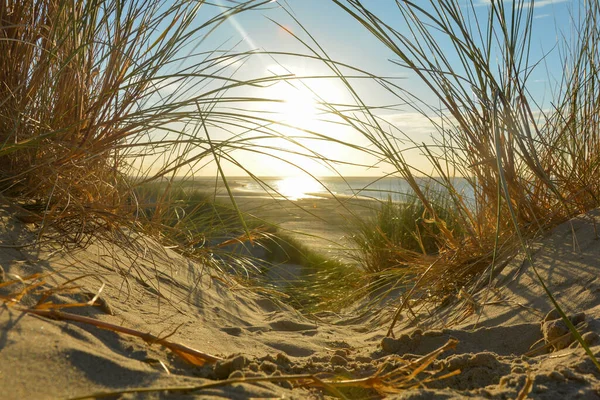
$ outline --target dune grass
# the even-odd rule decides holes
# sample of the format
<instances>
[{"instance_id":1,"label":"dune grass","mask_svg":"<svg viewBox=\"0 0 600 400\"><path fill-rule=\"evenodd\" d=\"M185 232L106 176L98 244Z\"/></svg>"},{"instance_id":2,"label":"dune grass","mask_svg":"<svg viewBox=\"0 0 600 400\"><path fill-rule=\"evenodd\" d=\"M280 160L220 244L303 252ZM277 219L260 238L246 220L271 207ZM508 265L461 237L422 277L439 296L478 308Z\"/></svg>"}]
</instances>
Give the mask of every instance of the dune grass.
<instances>
[{"instance_id":1,"label":"dune grass","mask_svg":"<svg viewBox=\"0 0 600 400\"><path fill-rule=\"evenodd\" d=\"M197 79L227 61L218 49L191 55L205 59L203 63L179 73L168 73L173 63L182 62L178 51L195 39L201 38L226 19L228 15L219 15L198 25L195 19L201 3L189 2L178 3L142 1L124 2L105 0L86 2L29 1L8 1L2 9L0 39L0 49L4 55L0 69L0 159L2 188L10 195L40 202L45 223L92 235L100 228L130 221L131 203L130 177L154 171L149 168L136 172L146 154L168 154L182 142L192 144L193 138L153 144L159 138L163 139L175 122L185 123L195 116L187 108L199 102L209 103L217 98L210 90L183 98L178 94L164 95L164 90L171 81L180 86L193 76ZM241 6L230 11L235 14L245 8ZM210 72L216 80L218 72Z\"/></svg>"},{"instance_id":2,"label":"dune grass","mask_svg":"<svg viewBox=\"0 0 600 400\"><path fill-rule=\"evenodd\" d=\"M214 10L206 2L134 0L130 2L111 0L56 2L47 0L8 0L0 12L0 83L0 188L39 215L43 232L51 225L76 244L101 233L127 226L161 237L184 252L214 259L205 242L216 248L236 238L223 236L228 229L250 240L263 237L253 226L248 226L234 199L222 165L229 162L256 179L250 168L236 161L236 151L249 151L257 156L283 159L280 146L268 144L271 139L283 139L298 146L298 137L282 135L277 121L254 105L281 101L238 92L238 88L261 88L292 77L270 75L254 79L236 79L236 72L254 52L225 47L201 48L213 30L238 13L272 6L268 0L241 2ZM437 132L428 144L397 129L364 103L339 64L329 58L318 44L302 57L322 60L354 96L358 107L320 104L340 121L355 128L372 144L361 149L394 168L394 175L407 181L413 192L402 204L384 202L376 221L365 221L355 238L364 268L368 273L410 268L410 279L419 283L416 293L448 293L475 286L485 273L497 273L498 258L512 253L528 239L600 204L599 142L600 89L598 84L600 0L582 3L572 42L566 38L558 44L566 73L557 84L551 106L541 109L527 90L531 71L539 60L529 60L534 9L523 0L490 3L482 14L473 0L462 6L455 1L397 2L397 27L384 22L359 0L331 0L392 52L399 70L408 71L423 82L439 104L434 107L402 89L396 82L360 71L431 122ZM193 196L174 178L194 176L211 163L232 199L233 208L226 210ZM300 262L328 267L316 269L298 302L313 305L312 293L329 291L344 272L343 266L299 255ZM421 153L432 167L431 172L416 170L405 156L408 147ZM453 177L464 177L473 193L472 201L466 199ZM444 190L441 197L420 185L425 175ZM327 135L300 129L304 137L340 143ZM316 150L300 145L306 156L330 164ZM163 188L148 186L161 179L167 182ZM348 275L348 284L365 278ZM437 45L441 36L450 48ZM285 237L275 245L285 249ZM297 243L298 255L307 252ZM354 283L341 287L351 291Z\"/></svg>"},{"instance_id":3,"label":"dune grass","mask_svg":"<svg viewBox=\"0 0 600 400\"><path fill-rule=\"evenodd\" d=\"M530 72L539 60L530 60L530 40L533 27L533 7L524 7L524 0L510 3L494 2L482 10L472 1L463 6L453 1L397 2L397 26L391 26L372 12L368 5L357 0L333 1L362 25L368 33L385 45L396 57L397 68L411 73L426 85L441 106L435 107L405 91L393 81L386 81L385 88L428 120L437 131L428 144L385 124L383 119L368 111L363 114L365 135L382 154L382 160L394 166L397 174L409 184L418 202L424 209L421 218L427 221L437 247L438 261L433 269L428 269L431 259L420 262L412 257L413 249L394 246L395 257L402 259L411 256L414 270L428 271L428 277L420 283L429 290L447 290L447 281L457 281L454 291L477 280L483 272L492 270L497 255L518 245L518 233L527 238L546 231L577 214L598 206L599 188L597 184L598 148L598 49L600 4L596 1L586 2L578 12L582 17L575 32L576 40L561 42L565 75L559 83L550 109L540 109L527 91ZM418 183L424 175L443 187L448 194L446 213L437 208L427 192ZM418 149L433 167L432 172L416 170L404 156L405 148ZM469 203L455 184L454 176L466 178L474 197ZM438 45L441 39L449 45L443 48ZM403 34L407 28L411 35Z\"/></svg>"},{"instance_id":4,"label":"dune grass","mask_svg":"<svg viewBox=\"0 0 600 400\"><path fill-rule=\"evenodd\" d=\"M421 256L438 255L443 246L438 243L438 238L441 233L440 228L425 217L427 211L422 203L414 195L406 194L393 201L390 195L386 201L381 201L374 217L366 220L358 220L353 231L349 232L349 237L356 246L358 264L368 273L375 274L389 269L400 268L410 268L410 260ZM424 188L424 192L438 217L444 221L446 229L450 231L460 240L464 235L458 212L450 196L446 193ZM401 253L411 256L402 258Z\"/></svg>"},{"instance_id":5,"label":"dune grass","mask_svg":"<svg viewBox=\"0 0 600 400\"><path fill-rule=\"evenodd\" d=\"M167 239L182 246L182 248L199 248L206 246L214 245L245 233L237 214L232 208L214 201L210 193L203 189L192 182L183 181L165 182L155 181L134 187L135 197L140 200L137 211L140 215L140 220L146 232L161 234ZM255 223L252 227L259 227Z\"/></svg>"},{"instance_id":6,"label":"dune grass","mask_svg":"<svg viewBox=\"0 0 600 400\"><path fill-rule=\"evenodd\" d=\"M416 176L424 174L410 166L396 142L372 113L364 113L372 128L367 137L386 155L385 160L395 167L398 174L408 182L425 209L424 217L438 227L439 256L434 263L426 262L412 293L448 290L447 282L459 282L476 290L475 282L484 272L493 273L498 254L508 246L521 246L537 275L528 248L528 239L599 205L598 169L600 157L598 142L600 101L598 81L600 26L600 2L596 0L578 3L575 10L573 38L561 37L558 46L564 61L563 75L557 85L550 107L542 110L528 90L531 71L540 60L531 60L530 53L535 8L524 0L490 2L483 13L474 0L462 5L455 1L396 2L397 16L381 19L359 0L332 0L396 56L395 63L424 83L441 106L435 108L389 81L384 87L431 121L437 132L430 145L405 135L405 140L424 155L433 167L433 173L427 174L445 186L462 220L461 237L447 227L446 222L417 183ZM474 205L468 205L453 184L453 176L467 177L474 194ZM567 325L598 367L598 363L562 310L554 296L540 279L540 283ZM471 260L485 260L491 254L490 262L472 264ZM472 282L460 282L467 270ZM405 248L397 247L398 254L406 254ZM418 262L413 262L413 269L417 271ZM397 27L385 22L396 21Z\"/></svg>"},{"instance_id":7,"label":"dune grass","mask_svg":"<svg viewBox=\"0 0 600 400\"><path fill-rule=\"evenodd\" d=\"M304 147L293 138L278 131L278 120L261 110L283 100L262 96L261 89L293 77L269 74L256 78L237 78L238 73L255 51L236 51L236 45L210 43L212 33L229 19L241 13L273 6L268 0L225 4L218 7L204 1L97 0L91 1L8 0L0 10L0 83L0 191L20 202L39 217L40 235L58 231L60 240L80 244L95 236L128 227L154 235L175 237L179 247L188 242L188 251L196 248L203 235L187 238L190 224L210 231L228 225L221 219L198 221L208 205L185 209L174 201L182 193L169 193L170 187L159 196L148 192L148 184L188 178L208 170L213 171L231 196L223 166L226 162L258 180L249 167L237 161L236 155L243 151L259 157L281 158L281 144L274 144L273 139L288 141L296 146L291 152L305 150L308 158L319 154ZM233 208L247 236L252 235L233 199ZM259 94L248 95L248 87ZM211 211L213 217L224 213Z\"/></svg>"},{"instance_id":8,"label":"dune grass","mask_svg":"<svg viewBox=\"0 0 600 400\"><path fill-rule=\"evenodd\" d=\"M266 250L263 259L268 262L263 268L265 275L269 276L268 282L274 283L287 298L287 302L303 313L313 313L321 311L337 311L351 304L359 297L363 296L368 292L363 272L355 266L322 254L318 251L302 244L301 240L283 232L276 231L258 242ZM295 274L291 274L290 263L295 270Z\"/></svg>"}]
</instances>

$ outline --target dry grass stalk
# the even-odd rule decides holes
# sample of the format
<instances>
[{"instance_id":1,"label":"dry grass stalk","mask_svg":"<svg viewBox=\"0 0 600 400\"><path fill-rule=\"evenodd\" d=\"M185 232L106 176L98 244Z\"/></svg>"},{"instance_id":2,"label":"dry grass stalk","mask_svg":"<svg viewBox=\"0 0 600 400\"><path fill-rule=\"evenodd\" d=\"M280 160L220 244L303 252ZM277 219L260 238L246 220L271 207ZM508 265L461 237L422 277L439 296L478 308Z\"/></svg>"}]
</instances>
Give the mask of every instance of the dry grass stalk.
<instances>
[{"instance_id":1,"label":"dry grass stalk","mask_svg":"<svg viewBox=\"0 0 600 400\"><path fill-rule=\"evenodd\" d=\"M167 348L189 363L197 366L217 362L220 358L197 350L181 344L166 340L169 335L165 337L158 337L151 334L112 324L95 319L59 311L66 308L96 306L107 308L104 302L99 300L104 285L95 293L89 301L72 303L58 304L51 301L45 301L52 295L58 293L79 293L81 288L73 285L74 282L85 277L84 275L71 279L56 287L50 288L45 287L46 281L42 278L46 278L52 274L34 274L23 278L17 277L12 280L0 283L0 288L8 287L19 284L23 287L6 295L0 295L0 300L9 307L19 303L26 294L41 296L33 308L18 308L23 312L51 319L83 323L120 333L138 337L151 344L157 343Z\"/></svg>"},{"instance_id":2,"label":"dry grass stalk","mask_svg":"<svg viewBox=\"0 0 600 400\"><path fill-rule=\"evenodd\" d=\"M34 309L24 309L21 311L51 319L77 322L95 326L99 328L113 331L119 333L138 337L150 344L159 344L167 348L192 365L200 366L221 360L221 358L200 351L181 344L169 341L164 338L158 337L151 334L120 326L108 323L95 319L67 313L62 312L54 309L48 310L41 310L33 308Z\"/></svg>"},{"instance_id":3,"label":"dry grass stalk","mask_svg":"<svg viewBox=\"0 0 600 400\"><path fill-rule=\"evenodd\" d=\"M455 348L458 343L456 339L450 339L446 344L422 357L412 361L407 361L400 357L394 357L388 359L402 362L403 366L396 368L392 371L387 373L382 373L381 369L371 377L359 379L334 381L325 381L329 384L338 388L349 387L360 387L368 389L373 389L382 394L387 394L400 393L405 390L417 387L422 387L425 383L443 379L460 374L460 370L455 370L449 373L442 375L438 375L439 371L428 371L429 376L424 379L416 379L420 374L426 372L427 368L445 351Z\"/></svg>"},{"instance_id":4,"label":"dry grass stalk","mask_svg":"<svg viewBox=\"0 0 600 400\"><path fill-rule=\"evenodd\" d=\"M0 299L5 305L9 307L19 303L24 296L29 293L32 292L41 287L47 283L41 278L45 278L48 275L37 273L26 277L15 276L15 279L9 280L4 282L0 282L0 288L9 287L15 285L22 285L22 289L12 291L8 294L0 295Z\"/></svg>"}]
</instances>

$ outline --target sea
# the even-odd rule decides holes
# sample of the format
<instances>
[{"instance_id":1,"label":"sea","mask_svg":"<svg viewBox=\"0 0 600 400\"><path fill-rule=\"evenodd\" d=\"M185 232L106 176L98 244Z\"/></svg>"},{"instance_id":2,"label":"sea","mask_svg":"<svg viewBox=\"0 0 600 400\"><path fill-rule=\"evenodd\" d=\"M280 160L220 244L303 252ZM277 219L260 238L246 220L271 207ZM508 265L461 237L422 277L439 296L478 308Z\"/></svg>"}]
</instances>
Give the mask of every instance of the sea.
<instances>
[{"instance_id":1,"label":"sea","mask_svg":"<svg viewBox=\"0 0 600 400\"><path fill-rule=\"evenodd\" d=\"M361 198L379 200L405 201L407 197L414 193L410 186L405 179L396 177L325 177L315 178L308 176L296 176L292 177L265 177L258 179L254 179L246 177L234 177L228 179L228 183L236 189L236 196L244 196L244 192L253 197L262 195L266 197L291 200L310 199L325 199L333 196ZM473 198L473 190L465 178L454 178L453 185L466 200ZM417 178L417 182L421 188L427 188L434 191L445 191L444 187L434 178Z\"/></svg>"}]
</instances>

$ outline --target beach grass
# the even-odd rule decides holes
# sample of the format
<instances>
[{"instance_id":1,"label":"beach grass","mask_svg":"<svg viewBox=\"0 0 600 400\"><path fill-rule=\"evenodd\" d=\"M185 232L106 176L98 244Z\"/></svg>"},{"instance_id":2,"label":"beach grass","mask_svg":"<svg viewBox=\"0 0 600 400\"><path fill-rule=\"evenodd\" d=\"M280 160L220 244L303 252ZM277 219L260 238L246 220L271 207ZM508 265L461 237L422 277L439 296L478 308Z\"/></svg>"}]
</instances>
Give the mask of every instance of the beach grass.
<instances>
[{"instance_id":1,"label":"beach grass","mask_svg":"<svg viewBox=\"0 0 600 400\"><path fill-rule=\"evenodd\" d=\"M161 100L159 94L168 79L178 80L178 75L165 74L164 70L179 57L174 54L188 40L187 35L194 33L201 35L221 18L200 27L191 27L196 6L190 3L169 6L152 2L139 1L128 4L113 1L61 2L33 1L9 1L2 9L3 30L0 45L4 54L1 71L0 108L2 184L5 192L28 200L35 199L42 204L44 222L58 226L69 223L69 230L76 229L84 235L97 233L102 225L112 226L115 219L125 223L132 212L129 178L137 159L148 153L161 151L148 134L174 121L186 119L179 112L198 98L178 102L175 95ZM179 23L164 27L164 21L171 18ZM143 145L151 149L139 151Z\"/></svg>"},{"instance_id":2,"label":"beach grass","mask_svg":"<svg viewBox=\"0 0 600 400\"><path fill-rule=\"evenodd\" d=\"M217 7L203 1L130 1L100 0L88 2L16 1L10 0L1 9L0 49L5 55L0 64L0 189L38 217L40 236L60 231L55 239L81 245L96 236L129 228L159 237L190 255L200 248L198 244L213 232L233 229L231 211L200 199L182 199L183 182L206 169L213 171L232 200L231 208L249 241L254 235L238 208L221 165L229 163L260 182L250 169L237 161L235 152L249 152L260 157L278 157L280 146L271 144L273 139L296 142L276 130L277 122L259 109L261 105L278 104L282 99L240 94L243 88L263 89L291 77L268 74L260 78L238 79L236 74L254 52L235 50L235 45L215 44L202 48L213 32L229 19L243 12L272 6L269 1L255 1ZM196 203L182 206L181 201Z\"/></svg>"},{"instance_id":3,"label":"beach grass","mask_svg":"<svg viewBox=\"0 0 600 400\"><path fill-rule=\"evenodd\" d=\"M17 199L40 219L40 236L56 228L62 238L79 244L103 232L131 227L163 239L169 245L228 271L224 264L238 266L242 274L250 277L251 262L215 259L213 249L227 249L230 241L252 242L266 237L261 224L252 225L239 207L222 165L229 163L260 182L248 166L236 161L236 150L282 160L281 147L268 141L277 138L298 145L298 138L277 131L281 124L254 105L278 103L281 99L241 96L237 90L244 87L260 88L296 77L271 75L249 80L237 79L235 74L254 53L225 47L197 48L218 26L239 13L271 6L269 1L240 2L207 14L206 20L197 20L206 3L99 0L58 4L47 0L9 1L3 10L0 52L9 55L0 61L0 181L3 192ZM358 107L348 111L336 104L321 104L329 113L363 134L370 146L348 145L376 157L412 189L402 203L383 202L376 219L362 221L354 237L363 273L348 274L345 266L327 260L283 236L271 242L274 261L295 253L289 260L310 265L298 303L316 305L341 276L348 277L334 298L363 284L365 276L385 272L386 276L404 277L416 285L414 294L443 296L480 288L481 280L498 273L498 260L513 255L526 241L599 204L599 89L598 83L600 1L582 3L572 41L566 38L558 43L566 73L557 81L553 101L542 110L527 91L531 71L541 60L529 60L534 9L523 0L491 3L483 15L472 1L462 8L454 0L428 1L429 11L413 1L397 2L397 20L413 33L408 36L381 19L359 0L331 0L394 54L399 70L408 71L424 83L439 104L434 106L404 90L397 82L356 69L431 122L436 132L428 143L398 130L364 102L336 62L331 60L308 30L307 54L295 56L321 60L354 97ZM231 207L220 206L181 183L210 164L230 199ZM430 172L415 169L404 152L418 150L431 166ZM304 137L340 143L326 134L300 129ZM314 149L299 145L307 157L333 165ZM468 199L454 178L461 177L468 183L472 197ZM431 191L423 180L434 182L444 195ZM195 62L185 64L181 49L193 49L187 57ZM438 46L440 36L450 44L450 49ZM473 20L481 30L473 31ZM457 61L449 61L449 50Z\"/></svg>"},{"instance_id":4,"label":"beach grass","mask_svg":"<svg viewBox=\"0 0 600 400\"><path fill-rule=\"evenodd\" d=\"M493 276L498 256L507 248L520 246L533 264L528 247L528 239L541 234L576 215L598 207L597 168L599 164L598 129L599 94L598 79L600 29L597 22L600 15L600 2L595 0L577 4L573 40L562 36L558 45L563 59L563 75L555 84L554 97L548 108L540 108L528 90L532 70L540 60L531 60L530 55L534 10L527 1L491 2L483 14L473 0L462 7L458 2L447 0L425 2L397 2L397 19L381 19L359 0L332 0L393 53L399 68L409 72L426 86L440 105L436 108L391 82L386 82L385 88L430 121L437 131L429 144L397 131L396 136L387 132L373 114L366 112L364 118L371 123L368 137L409 184L426 211L423 216L439 229L436 238L440 250L438 259L423 264L417 280L410 294L479 289L477 284L483 273ZM418 183L417 176L430 176L447 189L462 221L461 237L451 230ZM433 167L433 174L413 169L395 140L399 136L422 153ZM540 278L540 282L565 323L600 369L599 364L561 308L555 296ZM474 194L474 204L468 204L453 183L453 176L466 177ZM397 21L409 35L385 21Z\"/></svg>"},{"instance_id":5,"label":"beach grass","mask_svg":"<svg viewBox=\"0 0 600 400\"><path fill-rule=\"evenodd\" d=\"M360 1L333 1L357 21L396 56L398 68L410 72L427 86L441 106L437 108L407 92L392 81L386 82L385 88L430 121L436 132L429 143L411 137L398 130L389 132L375 115L365 111L365 135L383 155L382 159L394 166L397 175L408 183L423 212L419 217L411 216L409 223L421 219L436 229L428 230L441 260L423 283L428 291L436 287L433 280L456 281L454 291L469 283L463 279L468 275L472 284L485 272L493 271L495 258L506 249L514 249L520 232L527 239L544 232L578 214L597 207L599 190L595 179L598 162L597 132L598 88L596 84L599 56L596 45L599 35L596 20L599 10L598 1L587 2L579 12L582 17L575 41L560 44L567 73L557 85L556 97L549 109L541 110L527 92L530 72L537 62L529 59L531 31L533 27L533 8L524 6L524 1L492 3L482 15L474 1L461 8L455 1L427 2L430 12L414 2L397 2L397 17L414 35L409 37L382 20ZM437 207L421 183L426 176L446 191L445 212ZM432 167L432 173L415 169L405 157L403 147L418 149ZM468 200L455 184L457 176L466 179L474 199ZM472 261L478 258L490 261L473 268ZM442 48L437 44L442 36L451 48ZM411 237L421 237L420 229L415 228ZM384 229L378 221L370 231ZM481 31L475 32L472 27L475 20ZM403 246L396 246L398 255L403 253ZM450 63L450 53L459 61Z\"/></svg>"},{"instance_id":6,"label":"beach grass","mask_svg":"<svg viewBox=\"0 0 600 400\"><path fill-rule=\"evenodd\" d=\"M394 200L389 195L387 201L379 201L379 207L373 217L357 221L354 230L349 232L348 236L356 246L358 263L367 273L374 274L390 269L399 268L410 268L410 259L415 257L439 254L442 246L437 242L441 232L438 226L426 218L427 210L415 195L405 194ZM438 217L444 221L446 229L450 230L454 236L460 240L464 235L458 211L449 194L431 189L425 189L425 194Z\"/></svg>"},{"instance_id":7,"label":"beach grass","mask_svg":"<svg viewBox=\"0 0 600 400\"><path fill-rule=\"evenodd\" d=\"M180 329L191 336L198 334L190 320L207 330L194 339L207 344L217 332L237 346L245 338L272 335L260 350L278 351L273 360L316 353L290 342L280 343L276 327L293 330L299 343L314 334L328 364L359 349L326 331L331 318L366 309L371 322L389 321L391 312L382 312L381 306L396 306L387 334L391 337L403 311L413 323L419 318L410 307L416 304L440 305L447 298L469 303L476 292L489 285L519 249L567 327L600 370L600 364L537 270L529 244L561 223L600 205L600 88L598 81L600 54L600 0L585 1L580 6L572 41L565 38L558 45L565 65L549 106L541 108L528 92L531 70L540 60L529 60L534 14L527 0L491 1L483 13L474 0L462 7L452 0L419 2L397 1L397 19L389 19L409 28L410 36L381 19L361 0L331 0L392 52L398 68L421 80L438 104L434 106L402 88L396 81L355 69L428 120L436 131L429 141L409 136L362 100L341 65L331 60L311 32L304 31L315 44L302 40L309 52L294 56L321 60L354 97L355 105L320 104L337 119L361 133L370 145L346 144L373 157L411 188L403 197L381 201L373 216L354 220L348 235L355 264L336 259L305 244L300 234L316 236L314 232L292 232L245 209L224 166L233 165L269 192L261 207L273 207L284 201L298 208L301 203L274 198L278 193L236 157L239 151L283 161L314 178L310 171L287 160L273 138L291 143L307 157L330 166L340 164L297 140L308 138L339 144L339 139L300 128L300 136L284 135L280 122L255 104L274 104L282 100L248 96L241 88L261 88L296 77L271 75L239 80L236 73L255 52L220 46L200 49L214 30L234 15L273 6L271 0L231 2L204 15L205 1L102 0L62 2L46 0L6 0L0 16L0 118L0 190L27 211L25 224L33 223L38 238L59 242L52 255L72 246L84 247L100 236L125 249L139 233L159 239L160 250L171 249L200 262L203 271L190 271L196 264L186 263L177 279L200 276L192 286L182 285L165 271L159 272L138 252L129 263L89 260L129 285L128 278L157 304L141 312L128 293L124 293L138 324L167 302L182 323L173 330L155 334L61 311L62 307L96 305L105 283L85 302L59 304L57 294L73 294L82 288L72 284L93 274L83 274L52 288L41 273L0 282L3 305L12 306L34 293L40 300L22 312L89 325L142 338L148 344L160 342L184 358L196 357L196 368L222 359L166 340ZM385 339L367 363L380 356L381 366L371 376L325 379L313 375L240 377L231 374L209 383L134 388L129 382L97 396L162 391L189 393L228 384L286 380L312 388L329 389L335 396L363 396L378 391L383 397L436 380L447 361L433 362L442 352L458 345L455 339L420 357L406 353L392 369L383 354ZM299 323L274 302L256 300L245 290L226 298L236 289L252 290L286 302L323 325ZM215 185L201 185L192 179L209 167L214 171ZM420 153L431 169L415 169L408 150ZM169 285L190 293L167 298L159 288ZM384 337L381 331L362 336L364 348ZM136 361L123 348L131 343L118 342L119 358ZM421 340L422 331L401 337L396 343ZM534 383L527 370L526 383L519 396L525 398ZM192 309L178 310L177 303L199 301ZM240 309L251 309L256 318L245 320ZM157 326L176 322L161 315ZM216 202L216 186L227 200ZM370 321L352 333L366 333ZM430 338L452 333L440 331L426 335ZM93 331L79 335L89 343ZM332 194L328 201L346 203ZM461 373L457 368L439 379ZM105 245L109 258L117 252ZM195 287L205 281L211 290ZM529 325L538 335L538 321ZM440 35L451 49L439 45ZM18 262L28 268L29 258Z\"/></svg>"},{"instance_id":8,"label":"beach grass","mask_svg":"<svg viewBox=\"0 0 600 400\"><path fill-rule=\"evenodd\" d=\"M357 298L367 294L364 271L354 265L330 257L302 243L301 239L276 230L271 236L260 241L265 250L264 260L268 263L264 268L265 274L270 276L269 282L276 284L288 298L287 302L302 312L307 313L313 313L321 311L338 311L354 302ZM297 269L295 273L289 273L293 268Z\"/></svg>"}]
</instances>

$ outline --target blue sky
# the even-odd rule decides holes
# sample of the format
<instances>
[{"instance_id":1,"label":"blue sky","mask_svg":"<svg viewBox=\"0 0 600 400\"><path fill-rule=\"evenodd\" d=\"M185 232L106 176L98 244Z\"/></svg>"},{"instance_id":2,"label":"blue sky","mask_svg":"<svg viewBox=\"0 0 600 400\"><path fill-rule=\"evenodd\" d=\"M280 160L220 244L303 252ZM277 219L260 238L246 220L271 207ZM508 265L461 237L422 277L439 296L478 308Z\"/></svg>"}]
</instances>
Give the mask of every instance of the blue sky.
<instances>
[{"instance_id":1,"label":"blue sky","mask_svg":"<svg viewBox=\"0 0 600 400\"><path fill-rule=\"evenodd\" d=\"M309 51L269 19L275 20L314 46L310 39L285 11L283 6L294 15L303 26L318 42L332 59L349 64L379 76L396 77L394 81L405 90L435 105L436 100L413 74L389 61L398 58L371 35L357 22L330 0L279 0L260 10L243 13L221 26L204 45L209 46L227 42L229 46L239 42L236 51L257 50L309 53ZM534 71L530 79L528 88L533 98L544 108L550 107L551 91L562 71L557 44L560 34L569 37L572 24L574 3L569 0L539 0L534 3L525 1L525 7L534 7L533 34L531 38L531 63L544 59ZM314 94L297 84L296 88L282 83L268 90L266 95L282 98L285 104L277 106L272 110L282 114L286 123L298 125L330 135L336 139L362 146L370 145L360 135L350 129L316 121L323 118L314 102L315 95L331 102L348 102L351 98L338 81L321 79L306 81ZM298 57L271 56L254 56L241 67L236 76L243 78L274 73L281 74L290 72L299 76L309 76L330 73L321 62L315 62ZM393 112L382 112L395 126L411 137L427 137L434 132L426 120L408 107L401 107ZM304 141L305 145L316 149L326 157L346 160L365 165L375 165L376 159L349 149L324 142ZM257 175L294 175L300 173L291 166L276 160L267 161L253 154L238 154L239 160L250 166ZM364 0L363 4L384 21L403 34L408 34L393 0ZM399 102L371 81L353 81L362 98L371 105L393 104ZM391 170L379 164L377 168L339 166L338 171L347 176L366 175L381 175ZM331 171L295 156L288 156L288 160L317 175L331 175ZM490 6L490 0L475 0L473 9L477 16L484 20ZM284 150L294 148L280 140L268 142ZM292 129L283 128L282 134L293 136ZM504 0L505 7L510 7L512 2ZM467 2L463 1L463 9L468 10ZM250 95L263 96L263 92L254 94L249 91ZM216 0L221 4L226 4L228 0ZM416 1L426 7L427 1ZM238 174L234 167L229 173ZM415 154L415 165L420 165Z\"/></svg>"},{"instance_id":2,"label":"blue sky","mask_svg":"<svg viewBox=\"0 0 600 400\"><path fill-rule=\"evenodd\" d=\"M301 33L296 24L280 8L288 6L303 25L318 41L333 59L358 66L376 74L385 75L404 74L399 68L387 61L394 56L384 46L371 36L354 20L330 0L278 0L283 6L249 12L235 17L235 24L229 24L219 31L219 37L243 38L248 49L259 48L270 50L301 50L301 46L295 44L289 36L267 18L272 18L297 33ZM561 31L568 36L571 25L573 0L536 0L534 10L534 34L532 38L532 59L537 60L552 49L557 44L557 36ZM365 0L364 4L372 12L399 31L406 34L394 0ZM485 18L491 0L475 0L475 7L480 17ZM237 25L243 29L243 34L235 29ZM511 2L504 0L505 6L509 8ZM427 1L421 1L426 6Z\"/></svg>"}]
</instances>

